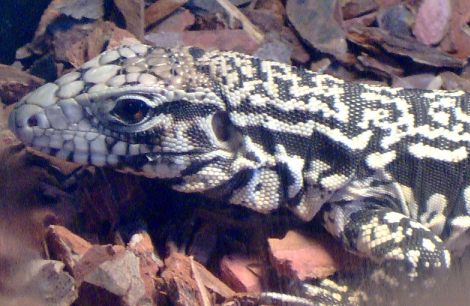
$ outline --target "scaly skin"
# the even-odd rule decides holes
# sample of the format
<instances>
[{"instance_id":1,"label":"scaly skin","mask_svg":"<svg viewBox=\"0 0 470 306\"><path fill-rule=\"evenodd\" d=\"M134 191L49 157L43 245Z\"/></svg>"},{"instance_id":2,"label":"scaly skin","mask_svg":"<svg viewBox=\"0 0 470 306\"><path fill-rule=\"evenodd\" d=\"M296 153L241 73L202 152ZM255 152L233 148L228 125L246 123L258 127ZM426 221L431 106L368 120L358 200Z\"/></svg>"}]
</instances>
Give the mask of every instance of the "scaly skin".
<instances>
[{"instance_id":1,"label":"scaly skin","mask_svg":"<svg viewBox=\"0 0 470 306\"><path fill-rule=\"evenodd\" d=\"M330 76L317 74L280 63L265 61L233 52L205 52L196 48L167 49L134 44L106 52L53 83L47 84L22 99L10 116L9 126L23 142L49 154L78 163L110 167L168 181L174 190L199 193L265 213L285 205L306 222L321 212L326 229L343 243L346 250L370 259L371 267L369 274L372 283L385 284L399 289L415 282L428 289L449 270L451 253L460 254L469 243L466 231L470 228L470 185L469 170L470 132L469 94L461 91L430 91L394 88L348 83ZM340 290L327 281L305 294L319 305L355 305L361 302L357 292Z\"/></svg>"}]
</instances>

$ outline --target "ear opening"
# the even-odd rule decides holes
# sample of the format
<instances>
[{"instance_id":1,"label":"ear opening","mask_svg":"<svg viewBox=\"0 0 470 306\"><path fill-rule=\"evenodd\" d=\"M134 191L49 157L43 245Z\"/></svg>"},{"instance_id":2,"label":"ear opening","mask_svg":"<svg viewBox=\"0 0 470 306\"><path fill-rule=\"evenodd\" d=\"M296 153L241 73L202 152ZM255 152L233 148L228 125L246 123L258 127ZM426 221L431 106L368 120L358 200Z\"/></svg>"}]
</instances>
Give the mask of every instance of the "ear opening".
<instances>
[{"instance_id":1,"label":"ear opening","mask_svg":"<svg viewBox=\"0 0 470 306\"><path fill-rule=\"evenodd\" d=\"M229 117L227 112L217 112L212 119L212 126L213 132L219 142L223 143L233 152L237 152L242 148L243 144L243 135L232 122Z\"/></svg>"}]
</instances>

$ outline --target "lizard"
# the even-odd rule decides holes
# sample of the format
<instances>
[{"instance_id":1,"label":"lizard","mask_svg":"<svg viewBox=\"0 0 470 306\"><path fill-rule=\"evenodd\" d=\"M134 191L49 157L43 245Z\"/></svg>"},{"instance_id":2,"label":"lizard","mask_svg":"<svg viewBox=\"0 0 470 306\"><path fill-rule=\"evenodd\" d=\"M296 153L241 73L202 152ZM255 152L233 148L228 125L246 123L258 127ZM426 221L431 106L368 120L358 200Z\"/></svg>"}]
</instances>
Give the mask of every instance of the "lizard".
<instances>
[{"instance_id":1,"label":"lizard","mask_svg":"<svg viewBox=\"0 0 470 306\"><path fill-rule=\"evenodd\" d=\"M287 64L263 60L237 52L207 51L193 47L162 48L140 44L120 47L105 52L55 81L42 86L20 100L9 117L9 127L23 143L45 153L76 163L107 167L165 181L176 191L201 194L263 213L286 207L305 222L319 215L326 230L342 243L345 250L366 258L372 267L368 276L370 282L401 290L414 283L428 290L449 272L452 257L461 255L470 242L470 189L469 164L470 138L470 94L463 91L421 90L352 83ZM306 287L307 304L333 306L359 305L366 300L359 287L355 289L327 279L314 286ZM287 295L265 293L264 297L290 301Z\"/></svg>"}]
</instances>

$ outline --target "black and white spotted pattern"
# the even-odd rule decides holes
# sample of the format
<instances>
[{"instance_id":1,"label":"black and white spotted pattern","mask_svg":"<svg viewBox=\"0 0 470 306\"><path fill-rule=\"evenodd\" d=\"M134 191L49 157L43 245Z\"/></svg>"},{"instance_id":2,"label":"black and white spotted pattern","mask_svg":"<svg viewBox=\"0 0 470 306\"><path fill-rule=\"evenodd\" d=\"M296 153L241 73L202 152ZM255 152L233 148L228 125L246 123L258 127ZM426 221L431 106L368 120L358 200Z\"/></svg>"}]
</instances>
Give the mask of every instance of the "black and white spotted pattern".
<instances>
[{"instance_id":1,"label":"black and white spotted pattern","mask_svg":"<svg viewBox=\"0 0 470 306\"><path fill-rule=\"evenodd\" d=\"M23 142L44 152L79 163L106 166L168 181L176 191L200 193L265 213L285 205L306 222L321 211L326 229L341 241L347 250L368 258L374 267L369 274L373 282L399 288L406 287L406 283L419 283L429 289L449 267L451 254L460 255L470 242L470 181L469 174L470 127L469 94L462 91L426 91L347 83L327 75L320 75L284 64L261 60L234 52L207 52L189 47L169 49L135 45L121 47L104 53L53 83L47 84L22 99L10 116L9 126ZM311 297L324 305L352 305L361 303L354 293L346 292L338 299Z\"/></svg>"}]
</instances>

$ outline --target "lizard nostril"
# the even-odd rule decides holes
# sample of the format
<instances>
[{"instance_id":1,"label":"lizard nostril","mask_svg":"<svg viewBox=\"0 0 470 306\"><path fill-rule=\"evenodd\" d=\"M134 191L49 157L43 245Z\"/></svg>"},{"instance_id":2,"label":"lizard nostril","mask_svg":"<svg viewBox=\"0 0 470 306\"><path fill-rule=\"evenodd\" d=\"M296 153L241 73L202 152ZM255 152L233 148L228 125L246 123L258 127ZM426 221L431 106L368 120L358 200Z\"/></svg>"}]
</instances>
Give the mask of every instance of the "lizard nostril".
<instances>
[{"instance_id":1,"label":"lizard nostril","mask_svg":"<svg viewBox=\"0 0 470 306\"><path fill-rule=\"evenodd\" d=\"M29 127L33 127L38 126L38 120L36 116L34 115L30 117L27 121L28 128Z\"/></svg>"}]
</instances>

